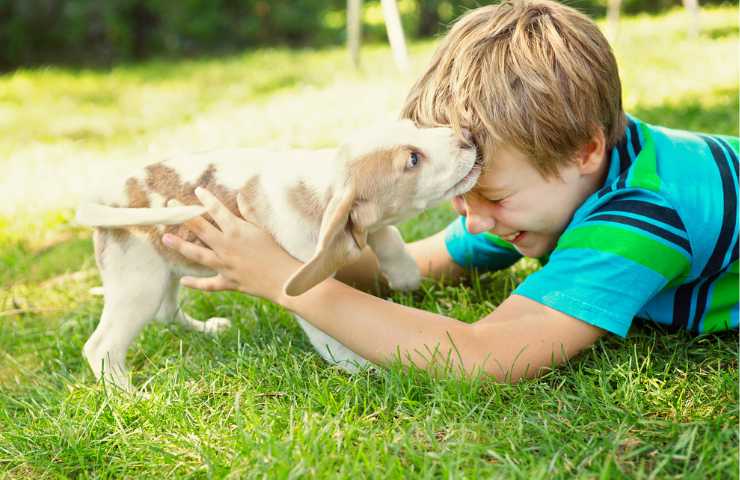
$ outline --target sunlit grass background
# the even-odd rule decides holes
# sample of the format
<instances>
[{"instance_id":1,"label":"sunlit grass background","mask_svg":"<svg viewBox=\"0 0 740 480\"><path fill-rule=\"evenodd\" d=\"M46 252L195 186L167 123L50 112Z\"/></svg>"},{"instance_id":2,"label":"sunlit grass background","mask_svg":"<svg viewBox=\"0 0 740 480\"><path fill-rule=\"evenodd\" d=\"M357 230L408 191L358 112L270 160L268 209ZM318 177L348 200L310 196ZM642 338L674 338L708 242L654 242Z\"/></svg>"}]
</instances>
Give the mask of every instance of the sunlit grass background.
<instances>
[{"instance_id":1,"label":"sunlit grass background","mask_svg":"<svg viewBox=\"0 0 740 480\"><path fill-rule=\"evenodd\" d=\"M363 50L363 69L355 72L344 50L257 50L235 56L184 61L152 61L103 71L56 68L22 70L0 76L0 455L0 477L291 476L399 477L405 475L470 477L499 475L512 478L633 477L738 478L737 336L733 334L696 338L638 326L628 340L606 339L567 366L540 379L509 387L486 381L432 380L422 373L394 369L348 377L320 361L288 314L277 307L233 294L187 294L183 306L198 316L231 316L236 328L213 340L170 326L148 327L129 352L137 384L148 382L153 398L140 401L106 397L79 354L101 311L101 302L86 291L98 283L88 231L71 224L75 202L104 178L179 152L238 145L316 147L334 145L355 128L394 117L414 77L397 74L387 47L371 46ZM647 121L674 127L736 135L738 131L738 32L736 7L704 9L700 38L687 38L688 18L682 10L657 17L625 18L613 46L621 66L626 110ZM466 288L427 284L420 293L395 296L393 300L471 321L487 313L504 298L531 267L526 265L476 279ZM441 229L453 216L444 206L402 225L406 239L412 240ZM424 68L436 41L411 44L414 74Z\"/></svg>"}]
</instances>

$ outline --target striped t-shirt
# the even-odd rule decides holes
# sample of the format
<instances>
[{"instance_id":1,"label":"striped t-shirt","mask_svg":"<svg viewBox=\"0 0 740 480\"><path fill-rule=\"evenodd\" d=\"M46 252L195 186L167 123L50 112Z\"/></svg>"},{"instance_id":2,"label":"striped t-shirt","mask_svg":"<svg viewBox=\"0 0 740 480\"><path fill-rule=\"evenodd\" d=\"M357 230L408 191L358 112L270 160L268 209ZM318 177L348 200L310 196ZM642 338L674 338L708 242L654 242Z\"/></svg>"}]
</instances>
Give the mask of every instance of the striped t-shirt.
<instances>
[{"instance_id":1,"label":"striped t-shirt","mask_svg":"<svg viewBox=\"0 0 740 480\"><path fill-rule=\"evenodd\" d=\"M625 136L611 151L609 172L602 188L588 198L578 209L543 267L526 278L514 292L589 323L622 336L626 335L635 316L699 334L738 328L738 138L692 133L653 126L630 117ZM466 231L464 217L447 227L446 243L453 260L463 266L490 270L506 268L521 257L510 244L489 233L473 235Z\"/></svg>"}]
</instances>

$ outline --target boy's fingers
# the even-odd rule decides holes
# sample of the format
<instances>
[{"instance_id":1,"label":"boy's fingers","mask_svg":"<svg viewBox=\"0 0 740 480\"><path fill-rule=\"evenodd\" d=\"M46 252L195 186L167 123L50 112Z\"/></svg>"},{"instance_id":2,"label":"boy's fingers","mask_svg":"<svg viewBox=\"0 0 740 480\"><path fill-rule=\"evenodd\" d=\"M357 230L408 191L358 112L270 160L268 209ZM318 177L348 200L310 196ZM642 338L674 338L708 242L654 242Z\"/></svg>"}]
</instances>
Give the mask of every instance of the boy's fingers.
<instances>
[{"instance_id":1,"label":"boy's fingers","mask_svg":"<svg viewBox=\"0 0 740 480\"><path fill-rule=\"evenodd\" d=\"M210 222L201 216L202 217L197 217L184 222L184 225L191 231L201 240L210 246L218 239L221 232Z\"/></svg>"},{"instance_id":2,"label":"boy's fingers","mask_svg":"<svg viewBox=\"0 0 740 480\"><path fill-rule=\"evenodd\" d=\"M188 259L207 267L215 269L220 265L218 258L213 251L207 248L196 245L171 234L166 234L161 238L164 245L176 251Z\"/></svg>"},{"instance_id":3,"label":"boy's fingers","mask_svg":"<svg viewBox=\"0 0 740 480\"><path fill-rule=\"evenodd\" d=\"M208 209L208 213L213 217L217 224L221 229L223 231L225 225L227 225L235 219L234 215L210 192L202 187L195 188L195 194L204 206Z\"/></svg>"},{"instance_id":4,"label":"boy's fingers","mask_svg":"<svg viewBox=\"0 0 740 480\"><path fill-rule=\"evenodd\" d=\"M250 223L255 223L253 216L250 211L249 205L248 205L247 201L241 192L237 192L237 203L238 209L240 214L244 220Z\"/></svg>"},{"instance_id":5,"label":"boy's fingers","mask_svg":"<svg viewBox=\"0 0 740 480\"><path fill-rule=\"evenodd\" d=\"M181 278L180 283L183 286L190 288L206 291L217 291L234 289L234 287L231 283L226 281L221 275L216 275L216 276L204 278L191 277L187 276Z\"/></svg>"}]
</instances>

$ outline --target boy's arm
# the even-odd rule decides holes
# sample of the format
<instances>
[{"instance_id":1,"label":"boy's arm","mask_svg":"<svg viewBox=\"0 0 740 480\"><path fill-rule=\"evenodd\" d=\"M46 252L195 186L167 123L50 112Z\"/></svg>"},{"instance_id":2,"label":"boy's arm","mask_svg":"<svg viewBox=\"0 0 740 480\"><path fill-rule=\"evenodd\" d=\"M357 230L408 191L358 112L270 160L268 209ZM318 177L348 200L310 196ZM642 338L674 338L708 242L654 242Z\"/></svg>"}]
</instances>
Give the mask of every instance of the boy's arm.
<instances>
[{"instance_id":1,"label":"boy's arm","mask_svg":"<svg viewBox=\"0 0 740 480\"><path fill-rule=\"evenodd\" d=\"M315 287L308 294L297 297L281 297L279 302L365 358L379 364L388 364L399 357L402 362L434 371L436 367L432 353L436 352L436 361L449 361L454 368L472 374L481 370L501 380L514 381L539 374L544 369L561 363L595 342L605 331L521 296L513 295L490 314L476 323L469 324L444 316L392 303L361 292L335 280L328 280Z\"/></svg>"},{"instance_id":2,"label":"boy's arm","mask_svg":"<svg viewBox=\"0 0 740 480\"><path fill-rule=\"evenodd\" d=\"M465 270L453 261L449 254L445 245L445 231L441 231L436 234L421 240L407 244L406 248L416 262L421 272L422 277L438 280L443 278L452 281L457 280L464 276ZM345 283L365 291L375 291L376 287L387 288L387 284L379 273L378 259L370 248L365 248L360 259L353 263L344 267L337 273L336 278Z\"/></svg>"},{"instance_id":3,"label":"boy's arm","mask_svg":"<svg viewBox=\"0 0 740 480\"><path fill-rule=\"evenodd\" d=\"M389 302L357 290L335 279L328 279L297 298L288 296L282 288L301 264L281 248L270 235L254 225L238 219L210 194L199 189L195 191L217 224L217 228L201 217L188 221L187 225L208 247L187 242L173 235L165 235L162 242L187 258L216 272L214 276L205 278L183 277L180 284L208 291L237 290L277 302L293 311L355 352L376 363L387 364L399 356L402 361L435 371L435 356L460 368L467 374L482 370L500 379L515 381L525 376L536 375L545 367L560 363L595 341L604 331L521 296L513 295L491 314L474 324L467 324L451 318Z\"/></svg>"}]
</instances>

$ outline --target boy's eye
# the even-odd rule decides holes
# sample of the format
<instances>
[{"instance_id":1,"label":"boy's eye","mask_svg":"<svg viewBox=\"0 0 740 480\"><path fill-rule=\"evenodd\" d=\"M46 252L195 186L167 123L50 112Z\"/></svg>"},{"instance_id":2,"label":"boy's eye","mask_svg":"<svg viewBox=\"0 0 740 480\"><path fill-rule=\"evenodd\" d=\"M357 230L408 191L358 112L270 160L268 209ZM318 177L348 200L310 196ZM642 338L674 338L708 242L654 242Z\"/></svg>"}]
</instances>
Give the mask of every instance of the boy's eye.
<instances>
[{"instance_id":1,"label":"boy's eye","mask_svg":"<svg viewBox=\"0 0 740 480\"><path fill-rule=\"evenodd\" d=\"M407 161L406 168L410 169L416 167L418 164L420 159L418 153L414 152L411 152Z\"/></svg>"}]
</instances>

